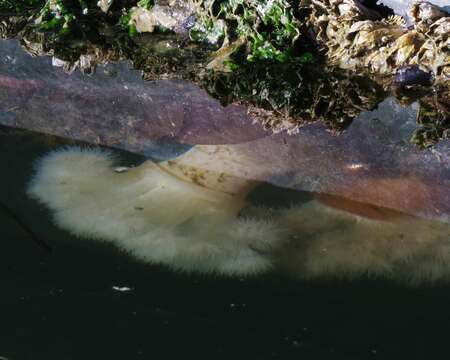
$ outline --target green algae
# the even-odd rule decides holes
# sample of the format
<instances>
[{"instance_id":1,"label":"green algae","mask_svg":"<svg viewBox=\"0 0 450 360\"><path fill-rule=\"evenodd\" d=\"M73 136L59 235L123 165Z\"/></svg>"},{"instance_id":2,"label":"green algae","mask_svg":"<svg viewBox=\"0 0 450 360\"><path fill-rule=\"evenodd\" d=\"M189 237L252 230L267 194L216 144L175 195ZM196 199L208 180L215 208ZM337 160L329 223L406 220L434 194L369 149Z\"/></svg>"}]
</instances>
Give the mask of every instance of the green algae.
<instances>
[{"instance_id":1,"label":"green algae","mask_svg":"<svg viewBox=\"0 0 450 360\"><path fill-rule=\"evenodd\" d=\"M276 132L286 130L290 132L296 132L298 128L308 123L319 121L326 124L329 128L335 132L343 131L361 111L374 109L388 94L379 84L364 77L348 71L334 69L318 64L303 66L290 63L282 63L270 64L258 63L247 65L231 73L211 72L202 79L202 86L213 96L219 99L225 105L240 103L249 107L249 112L268 129Z\"/></svg>"},{"instance_id":2,"label":"green algae","mask_svg":"<svg viewBox=\"0 0 450 360\"><path fill-rule=\"evenodd\" d=\"M248 107L250 114L267 128L275 131L288 130L294 132L303 124L313 121L322 121L334 131L342 131L362 111L372 109L390 93L390 89L381 82L371 80L366 76L329 68L321 60L321 56L304 35L302 19L293 2L285 0L195 0L193 9L196 21L183 32L156 28L153 33L141 34L130 23L130 10L137 7L149 10L160 2L148 0L114 0L106 13L100 10L96 0L26 0L22 1L0 0L0 33L2 37L19 37L27 50L35 55L51 55L64 62L67 71L79 66L83 72L93 72L96 63L130 58L135 68L143 71L143 77L148 80L174 78L192 81L205 89L224 104L242 104ZM410 140L423 148L431 146L441 139L449 136L449 111L436 110L435 101L428 98L422 101L421 114L418 118L419 127ZM79 59L84 56L90 59L85 66ZM422 95L410 99L420 99Z\"/></svg>"},{"instance_id":3,"label":"green algae","mask_svg":"<svg viewBox=\"0 0 450 360\"><path fill-rule=\"evenodd\" d=\"M296 17L294 8L287 0L264 0L260 1L252 0L208 0L195 2L197 18L196 24L190 31L191 40L207 42L218 47L226 47L238 42L242 45L235 48L227 60L230 65L229 69L234 70L240 65L248 62L269 61L282 63L291 62L305 62L306 59L299 50L299 46L301 20Z\"/></svg>"},{"instance_id":4,"label":"green algae","mask_svg":"<svg viewBox=\"0 0 450 360\"><path fill-rule=\"evenodd\" d=\"M9 11L16 14L28 14L34 11L35 9L40 8L44 5L45 1L43 0L0 0L0 9L3 11Z\"/></svg>"},{"instance_id":5,"label":"green algae","mask_svg":"<svg viewBox=\"0 0 450 360\"><path fill-rule=\"evenodd\" d=\"M194 25L189 31L190 41L210 44L212 49L217 49L239 43L234 49L232 54L224 60L227 64L228 69L232 70L247 62L265 61L286 62L290 61L304 63L311 59L311 54L306 56L299 51L300 21L295 15L294 9L287 0L229 0L225 1L209 0L195 0L194 7L196 20ZM46 31L50 37L65 36L80 36L80 33L97 33L101 27L103 22L119 26L132 37L137 36L136 26L130 21L132 11L138 7L149 11L155 4L154 0L132 0L113 1L107 14L102 14L96 0L24 0L20 1L4 0L0 4L0 13L10 12L13 8L18 15L32 18L27 25L37 31Z\"/></svg>"},{"instance_id":6,"label":"green algae","mask_svg":"<svg viewBox=\"0 0 450 360\"><path fill-rule=\"evenodd\" d=\"M417 123L419 126L414 132L411 138L411 142L424 149L432 147L442 139L450 139L450 122L449 109L445 110L440 106L435 106L435 102L429 102L421 100L420 103L420 109L417 118ZM446 105L450 107L450 104Z\"/></svg>"},{"instance_id":7,"label":"green algae","mask_svg":"<svg viewBox=\"0 0 450 360\"><path fill-rule=\"evenodd\" d=\"M126 9L125 8L122 10L123 14L121 16L119 20L119 24L127 31L129 36L132 37L137 36L138 32L135 25L131 23L131 14L133 10L135 7L139 7L148 10L154 5L154 1L152 0L140 0L136 2L137 3L133 7Z\"/></svg>"}]
</instances>

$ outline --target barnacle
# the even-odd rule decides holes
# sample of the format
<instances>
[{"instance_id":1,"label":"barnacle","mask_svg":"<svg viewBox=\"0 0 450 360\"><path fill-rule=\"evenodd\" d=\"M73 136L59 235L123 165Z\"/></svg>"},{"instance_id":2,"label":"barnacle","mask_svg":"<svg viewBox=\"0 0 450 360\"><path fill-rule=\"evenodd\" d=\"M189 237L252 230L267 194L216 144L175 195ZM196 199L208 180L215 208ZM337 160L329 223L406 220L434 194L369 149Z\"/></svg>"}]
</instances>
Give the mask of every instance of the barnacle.
<instances>
[{"instance_id":1,"label":"barnacle","mask_svg":"<svg viewBox=\"0 0 450 360\"><path fill-rule=\"evenodd\" d=\"M450 63L450 49L448 45L450 33L450 18L448 14L437 6L423 1L414 3L410 11L414 24L412 28L407 28L405 20L398 15L382 18L376 11L367 9L357 1L351 0L336 0L318 1L313 0L304 2L303 6L310 6L311 14L307 20L307 26L311 29L320 45L326 50L326 54L331 63L343 68L369 72L372 75L385 77L394 74L404 65L418 65L424 70L433 73L437 81L447 82Z\"/></svg>"}]
</instances>

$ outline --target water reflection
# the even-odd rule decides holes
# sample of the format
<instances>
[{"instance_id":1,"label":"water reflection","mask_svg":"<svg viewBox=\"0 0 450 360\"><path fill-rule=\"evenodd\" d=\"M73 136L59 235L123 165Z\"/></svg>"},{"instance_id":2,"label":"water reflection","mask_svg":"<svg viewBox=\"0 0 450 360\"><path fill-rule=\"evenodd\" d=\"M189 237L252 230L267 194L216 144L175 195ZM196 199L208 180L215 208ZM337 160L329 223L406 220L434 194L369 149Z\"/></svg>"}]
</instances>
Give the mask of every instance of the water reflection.
<instances>
[{"instance_id":1,"label":"water reflection","mask_svg":"<svg viewBox=\"0 0 450 360\"><path fill-rule=\"evenodd\" d=\"M310 69L303 69L301 74L296 71L264 66L260 69L242 69L243 74L237 73L228 74L213 73L203 77L201 85L206 91L189 81L161 80L150 82L143 82L138 71L131 70L131 62L110 63L99 66L96 73L88 76L76 71L69 74L55 66L55 61L47 57L34 58L25 52L16 40L1 40L0 48L0 124L14 126L143 153L157 141L163 138L190 145L239 143L254 140L280 131L303 132L299 127L307 123L320 121L335 131L341 131L364 116L365 112L378 106L390 93L364 77L314 66ZM408 108L402 111L419 113L408 133L401 136L404 141L412 141L420 147L429 147L448 137L448 91L443 88L436 92L414 89L404 93L399 90L394 93L404 106L397 104L395 109ZM279 78L279 72L291 74L287 82ZM411 104L414 99L419 99L418 103ZM151 58L154 54L150 53L145 58Z\"/></svg>"},{"instance_id":2,"label":"water reflection","mask_svg":"<svg viewBox=\"0 0 450 360\"><path fill-rule=\"evenodd\" d=\"M22 128L127 150L158 160L163 160L178 156L195 145L189 156L177 159L177 164L218 172L224 172L239 178L268 182L282 187L313 192L329 193L429 218L446 218L450 207L449 182L450 157L449 140L443 140L431 149L422 151L408 141L418 128L416 122L419 107L417 102L405 107L391 97L379 104L377 110L362 112L343 134L334 137L323 124L312 124L302 127L296 135L275 134L263 130L261 126L252 122L242 106L232 105L225 107L192 84L174 81L143 82L138 73L129 70L127 63L109 64L90 77L78 73L68 74L51 66L51 59L43 58L31 59L13 40L0 43L4 52L0 59L0 123L11 127Z\"/></svg>"},{"instance_id":3,"label":"water reflection","mask_svg":"<svg viewBox=\"0 0 450 360\"><path fill-rule=\"evenodd\" d=\"M237 143L255 139L268 135L258 124L252 124L244 108L237 105L222 107L218 101L211 98L207 93L191 83L178 81L143 82L138 71L132 71L130 62L122 62L101 66L93 77L76 72L69 74L59 68L53 67L51 58L43 57L33 58L22 50L18 41L0 41L0 124L36 131L123 149L144 154L162 138L176 141L185 144L200 144Z\"/></svg>"},{"instance_id":4,"label":"water reflection","mask_svg":"<svg viewBox=\"0 0 450 360\"><path fill-rule=\"evenodd\" d=\"M301 278L377 276L393 278L412 284L447 278L449 273L450 209L450 142L445 139L431 149L421 151L408 141L417 128L418 103L403 105L389 97L373 111L362 111L343 134L335 137L324 124L315 123L302 127L295 135L267 133L260 125L252 123L244 107L237 105L223 106L193 84L177 81L141 82L139 74L128 69L127 62L102 66L95 76L87 77L79 73L67 74L51 66L50 59L40 58L32 61L14 42L2 42L5 52L0 59L0 122L11 127L21 127L140 153L152 159L136 166L121 163L111 151L85 148L62 149L43 158L37 166L35 176L28 189L29 194L51 208L57 225L78 236L111 242L136 258L153 263L161 263L178 270L235 275L252 275L280 269ZM280 189L263 195L258 191L268 183ZM285 201L275 206L266 199L280 196Z\"/></svg>"}]
</instances>

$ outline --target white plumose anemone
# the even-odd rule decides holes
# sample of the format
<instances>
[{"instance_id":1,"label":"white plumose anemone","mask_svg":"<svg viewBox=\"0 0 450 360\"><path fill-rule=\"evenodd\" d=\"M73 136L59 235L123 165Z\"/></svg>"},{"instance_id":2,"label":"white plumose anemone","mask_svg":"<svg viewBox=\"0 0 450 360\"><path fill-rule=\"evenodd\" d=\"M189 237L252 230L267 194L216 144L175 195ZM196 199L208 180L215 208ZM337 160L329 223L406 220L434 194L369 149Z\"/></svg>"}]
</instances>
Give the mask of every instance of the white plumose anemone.
<instances>
[{"instance_id":1,"label":"white plumose anemone","mask_svg":"<svg viewBox=\"0 0 450 360\"><path fill-rule=\"evenodd\" d=\"M39 162L36 175L29 187L29 194L53 210L56 223L73 234L112 242L138 259L152 263L162 263L181 270L232 275L244 275L260 273L269 270L274 260L290 272L303 278L340 277L350 279L365 276L392 278L408 284L421 284L439 280L450 280L450 226L446 223L415 218L379 208L364 208L365 204L340 202L322 196L301 206L278 210L248 207L244 198L256 183L228 175L228 164L218 160L229 158L226 152L214 152L214 156L206 156L203 151L190 152L176 160L156 164L150 161L124 171L115 168L115 158L112 152L93 149L69 148L51 153ZM247 217L238 216L245 206ZM240 163L229 163L230 168L237 167ZM377 220L354 214L370 215ZM217 171L226 168L227 173Z\"/></svg>"},{"instance_id":2,"label":"white plumose anemone","mask_svg":"<svg viewBox=\"0 0 450 360\"><path fill-rule=\"evenodd\" d=\"M367 219L341 210L331 208L313 200L301 207L294 207L284 211L282 226L288 227L295 238L280 253L280 262L289 272L304 278L334 277L351 279L364 276L394 279L406 284L417 285L442 280L450 281L450 224L405 216L396 218L393 222Z\"/></svg>"},{"instance_id":3,"label":"white plumose anemone","mask_svg":"<svg viewBox=\"0 0 450 360\"><path fill-rule=\"evenodd\" d=\"M55 221L60 227L80 236L112 242L137 258L152 263L162 263L181 270L240 275L255 274L268 270L272 263L270 251L280 240L279 229L272 221L238 217L238 213L246 205L245 196L252 185L240 183L235 179L230 179L228 188L226 178L220 174L221 181L211 182L229 190L232 186L236 191L224 191L208 188L195 182L197 176L208 181L214 177L210 174L194 174L191 169L173 174L170 170L175 164L147 162L126 171L115 171L115 156L109 151L74 147L53 152L39 161L36 174L28 189L30 195L46 205L53 211Z\"/></svg>"}]
</instances>

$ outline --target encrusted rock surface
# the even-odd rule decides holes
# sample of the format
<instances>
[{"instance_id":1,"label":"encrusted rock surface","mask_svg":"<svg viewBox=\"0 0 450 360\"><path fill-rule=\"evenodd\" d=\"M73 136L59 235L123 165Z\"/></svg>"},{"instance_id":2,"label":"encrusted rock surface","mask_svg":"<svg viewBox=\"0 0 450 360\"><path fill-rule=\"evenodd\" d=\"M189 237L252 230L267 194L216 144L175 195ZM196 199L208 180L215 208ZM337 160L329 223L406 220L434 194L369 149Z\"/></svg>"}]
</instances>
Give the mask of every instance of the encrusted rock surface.
<instances>
[{"instance_id":1,"label":"encrusted rock surface","mask_svg":"<svg viewBox=\"0 0 450 360\"><path fill-rule=\"evenodd\" d=\"M323 47L331 63L345 69L360 70L367 70L369 73L384 76L392 75L405 65L418 65L422 70L432 73L438 81L446 82L450 81L450 15L436 6L428 2L418 2L411 7L410 12L413 23L412 27L407 27L405 19L399 16L392 16L388 18L382 18L375 12L362 6L357 0L306 0L302 6L312 9L307 23L319 45Z\"/></svg>"}]
</instances>

